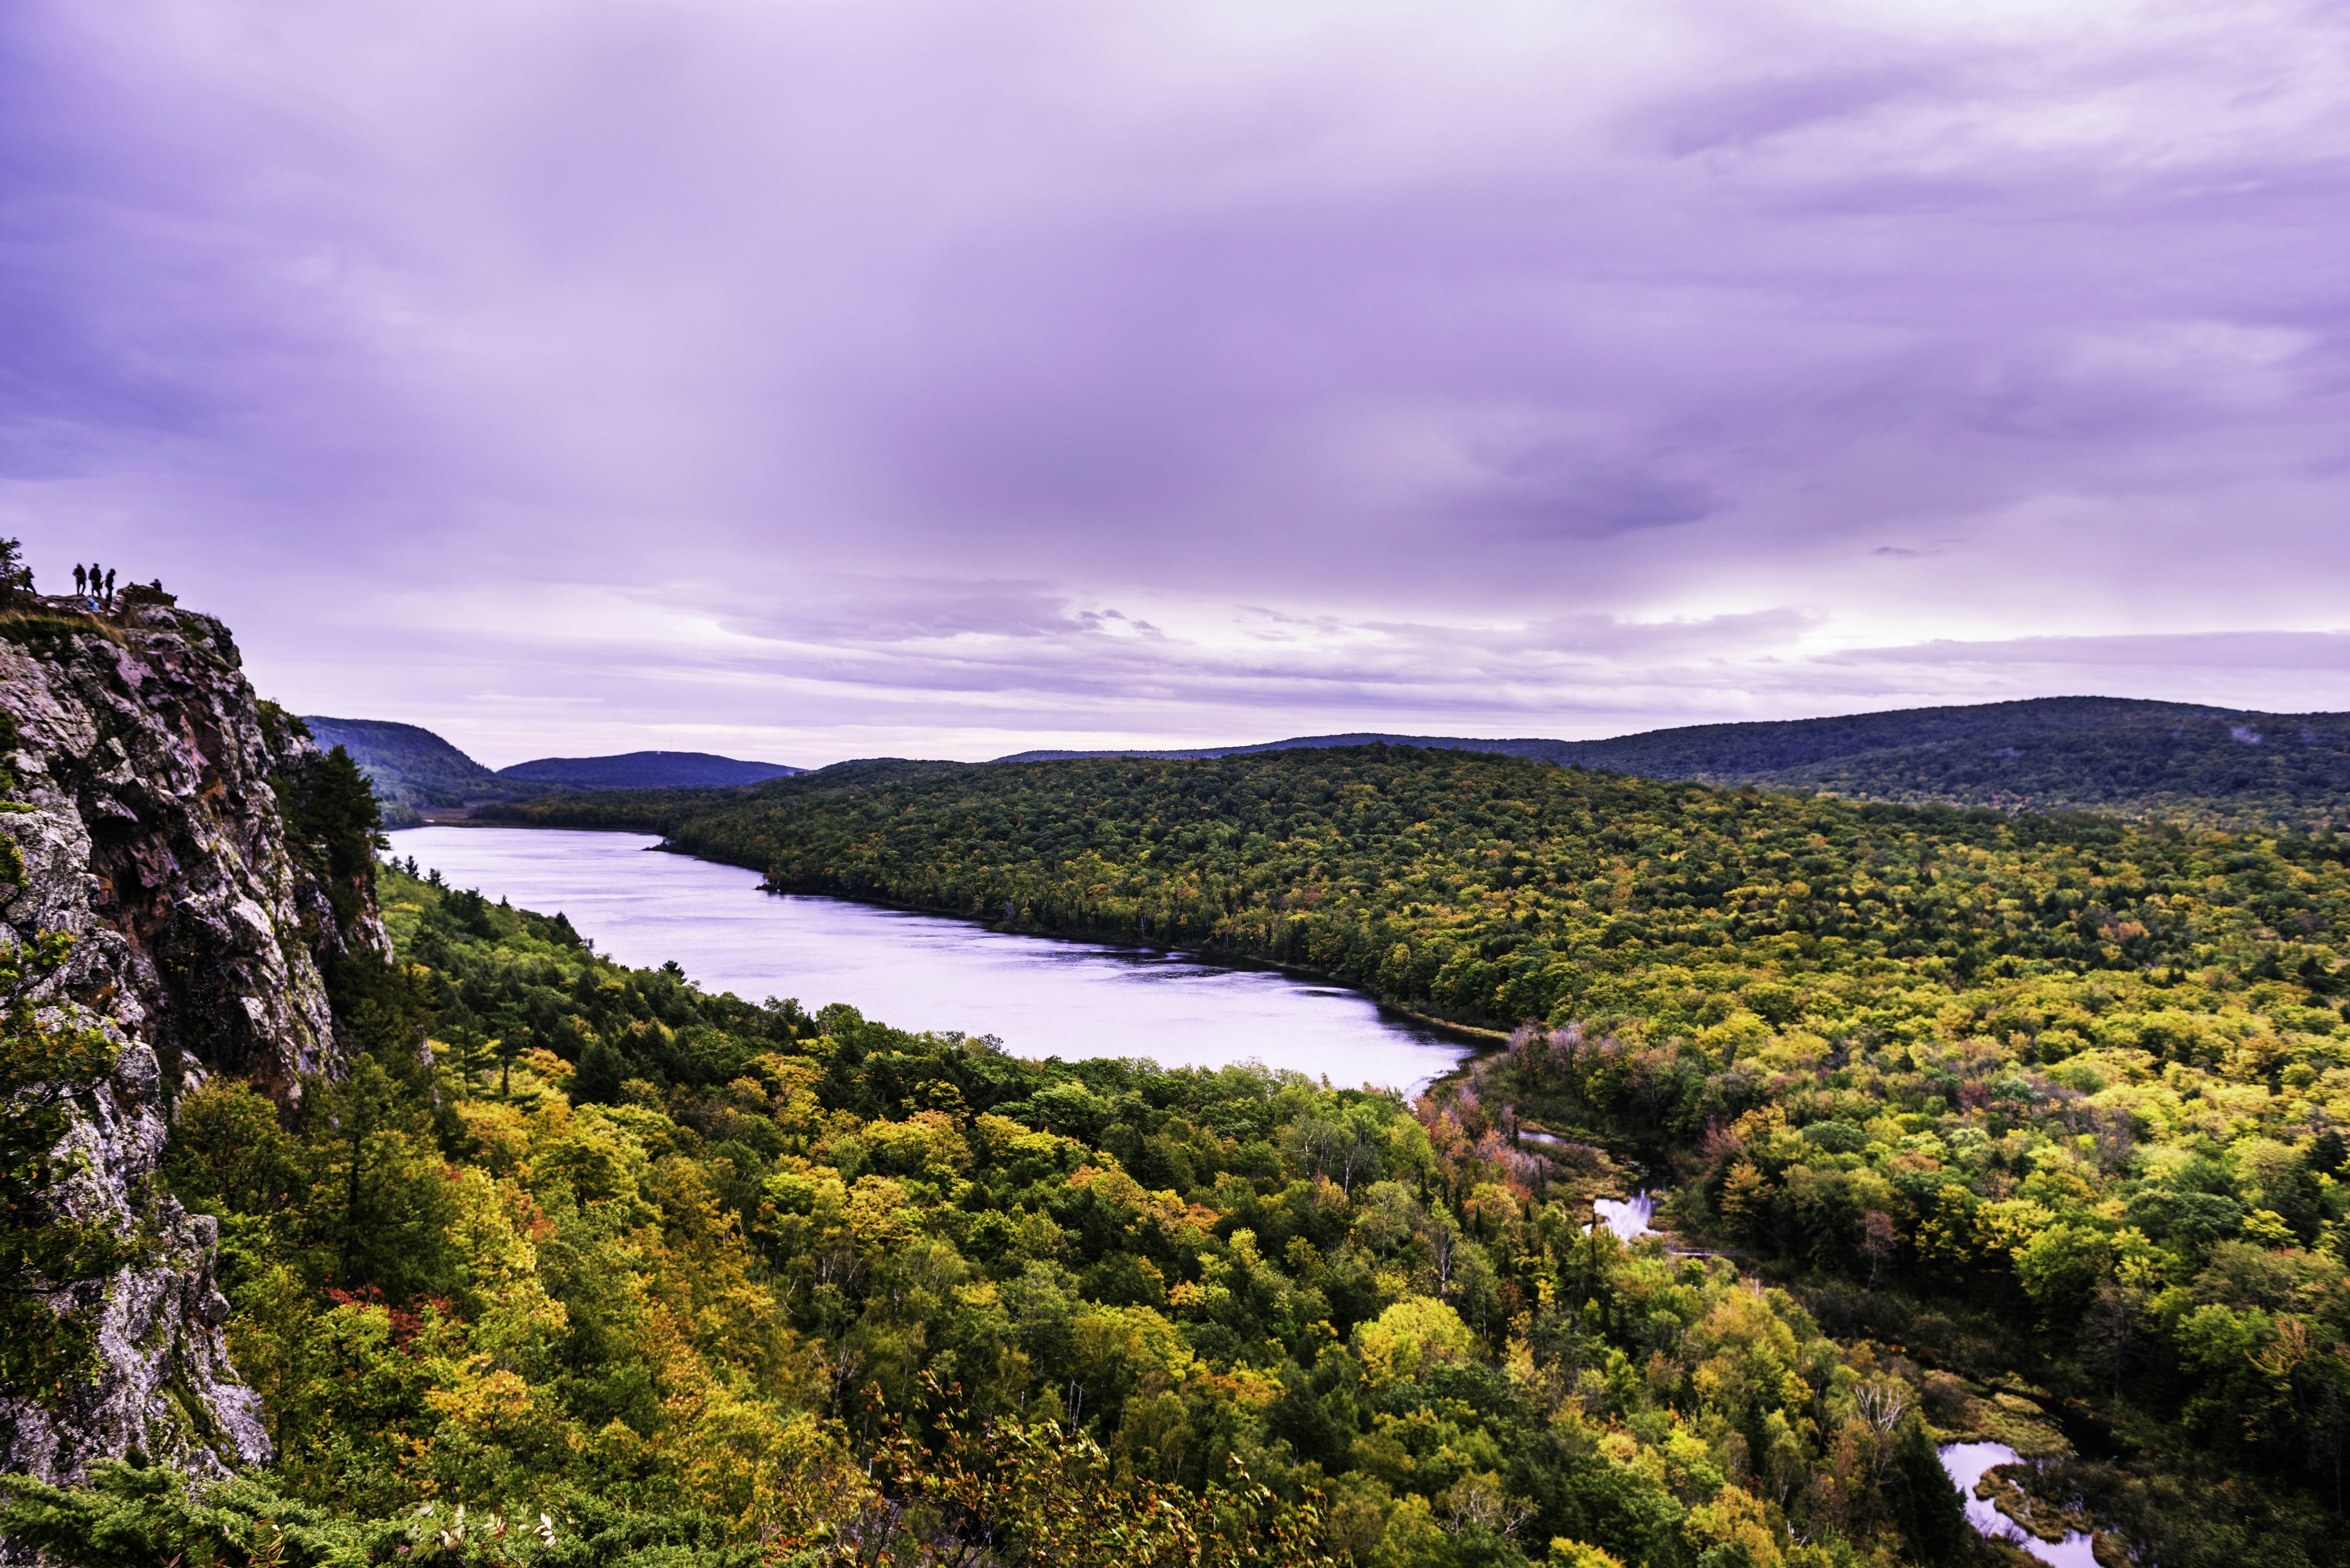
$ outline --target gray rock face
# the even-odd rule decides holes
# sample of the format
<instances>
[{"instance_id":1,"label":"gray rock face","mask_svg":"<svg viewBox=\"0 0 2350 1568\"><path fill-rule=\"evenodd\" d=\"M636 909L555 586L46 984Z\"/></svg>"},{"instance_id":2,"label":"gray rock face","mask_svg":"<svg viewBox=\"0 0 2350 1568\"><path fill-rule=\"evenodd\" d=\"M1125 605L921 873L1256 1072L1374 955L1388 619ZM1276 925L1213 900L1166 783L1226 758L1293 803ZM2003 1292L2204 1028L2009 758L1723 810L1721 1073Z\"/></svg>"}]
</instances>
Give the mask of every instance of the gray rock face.
<instances>
[{"instance_id":1,"label":"gray rock face","mask_svg":"<svg viewBox=\"0 0 2350 1568\"><path fill-rule=\"evenodd\" d=\"M257 1396L242 1385L230 1363L220 1329L230 1309L213 1282L217 1228L211 1217L188 1214L169 1198L140 1198L138 1184L157 1167L169 1129L159 1113L161 1077L153 1054L145 1044L128 1044L111 1079L80 1100L67 1142L85 1165L56 1198L59 1211L75 1219L112 1220L127 1231L145 1220L161 1243L151 1263L74 1288L54 1305L98 1312L99 1376L45 1404L30 1400L0 1400L0 1469L55 1480L78 1478L93 1458L120 1458L134 1447L203 1475L269 1460L271 1451Z\"/></svg>"},{"instance_id":2,"label":"gray rock face","mask_svg":"<svg viewBox=\"0 0 2350 1568\"><path fill-rule=\"evenodd\" d=\"M133 1447L203 1473L270 1457L257 1400L231 1368L220 1328L228 1307L213 1282L215 1224L151 1191L177 1094L213 1070L245 1075L286 1103L298 1097L301 1075L339 1066L323 973L338 957L361 952L390 957L390 940L362 888L337 888L289 852L275 781L298 796L320 758L317 748L255 701L225 628L201 615L151 602L108 624L66 619L0 641L0 704L17 733L0 830L22 856L22 882L0 888L1 940L62 929L77 939L69 962L37 998L62 1012L98 1016L123 1044L111 1080L75 1097L68 1142L82 1167L55 1198L62 1214L150 1229L162 1242L146 1264L74 1288L71 1305L98 1311L103 1366L94 1381L46 1402L0 1400L0 1469L65 1480Z\"/></svg>"}]
</instances>

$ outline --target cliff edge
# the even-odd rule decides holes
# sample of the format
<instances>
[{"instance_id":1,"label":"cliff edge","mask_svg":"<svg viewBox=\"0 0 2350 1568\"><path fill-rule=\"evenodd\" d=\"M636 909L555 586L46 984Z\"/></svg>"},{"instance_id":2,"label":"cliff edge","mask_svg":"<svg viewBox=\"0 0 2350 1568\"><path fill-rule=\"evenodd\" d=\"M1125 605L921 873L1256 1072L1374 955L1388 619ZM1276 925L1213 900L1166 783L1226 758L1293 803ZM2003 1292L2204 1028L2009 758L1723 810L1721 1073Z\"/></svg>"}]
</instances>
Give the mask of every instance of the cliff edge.
<instances>
[{"instance_id":1,"label":"cliff edge","mask_svg":"<svg viewBox=\"0 0 2350 1568\"><path fill-rule=\"evenodd\" d=\"M219 1330L228 1306L213 1282L215 1221L186 1213L153 1182L178 1096L216 1071L245 1075L286 1105L298 1098L303 1076L339 1067L326 977L341 958L391 953L363 872L338 866L305 811L328 763L298 723L255 699L226 627L147 590L131 591L110 616L88 614L84 601L21 599L0 617L0 950L26 953L49 931L73 939L61 965L27 968L20 987L47 1026L97 1030L115 1046L111 1072L99 1080L37 1089L67 1130L52 1153L49 1217L122 1237L127 1261L93 1278L5 1282L51 1313L95 1326L96 1364L43 1389L0 1388L0 1470L71 1480L92 1460L138 1450L203 1474L270 1458L255 1396L237 1380Z\"/></svg>"}]
</instances>

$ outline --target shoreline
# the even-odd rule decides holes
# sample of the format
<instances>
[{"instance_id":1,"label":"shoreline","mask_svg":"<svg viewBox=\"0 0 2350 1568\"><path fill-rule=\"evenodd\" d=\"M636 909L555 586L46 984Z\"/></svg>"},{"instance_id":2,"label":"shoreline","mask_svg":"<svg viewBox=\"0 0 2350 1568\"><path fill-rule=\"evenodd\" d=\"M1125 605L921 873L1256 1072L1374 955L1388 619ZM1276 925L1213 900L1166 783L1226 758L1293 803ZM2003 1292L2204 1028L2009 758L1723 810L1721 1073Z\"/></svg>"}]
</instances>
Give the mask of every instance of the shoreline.
<instances>
[{"instance_id":1,"label":"shoreline","mask_svg":"<svg viewBox=\"0 0 2350 1568\"><path fill-rule=\"evenodd\" d=\"M592 828L472 817L468 814L440 820L429 816L416 827L390 830L401 833L426 827L631 834L660 839L644 850L669 854L758 874L764 879L756 890L766 895L827 898L871 908L960 921L996 933L1035 940L1117 947L1189 958L1223 969L1269 971L1340 989L1370 1002L1383 1012L1408 1020L1463 1047L1465 1054L1452 1068L1430 1079L1429 1090L1460 1077L1476 1062L1506 1044L1511 1035L1506 1031L1455 1022L1406 1006L1370 990L1310 966L1244 954L1230 954L1193 944L1173 945L1119 932L1105 932L1087 928L1061 931L1027 930L968 913L827 889L790 889L769 886L763 870L679 846L663 834L632 827Z\"/></svg>"},{"instance_id":2,"label":"shoreline","mask_svg":"<svg viewBox=\"0 0 2350 1568\"><path fill-rule=\"evenodd\" d=\"M479 830L518 830L522 832L636 832L661 842L645 845L649 850L760 874L759 891L797 898L838 898L846 903L861 903L876 909L897 909L904 915L930 915L940 919L959 919L1006 936L1033 936L1050 942L1083 942L1180 954L1228 969L1266 969L1347 990L1423 1027L1479 1044L1469 1061L1508 1044L1511 1033L1424 1012L1322 969L1238 952L1230 955L1191 942L1179 946L1121 931L1098 931L1091 926L1079 926L1072 931L1027 931L958 909L942 909L858 893L837 893L827 888L777 888L763 879L767 874L755 866L699 853L670 839L670 835L640 827L570 827L555 823L515 823L498 818L474 818L465 805L465 815L442 820L427 817L418 827L475 827ZM1453 1075L1449 1074L1435 1079L1440 1084ZM394 832L412 832L403 826Z\"/></svg>"}]
</instances>

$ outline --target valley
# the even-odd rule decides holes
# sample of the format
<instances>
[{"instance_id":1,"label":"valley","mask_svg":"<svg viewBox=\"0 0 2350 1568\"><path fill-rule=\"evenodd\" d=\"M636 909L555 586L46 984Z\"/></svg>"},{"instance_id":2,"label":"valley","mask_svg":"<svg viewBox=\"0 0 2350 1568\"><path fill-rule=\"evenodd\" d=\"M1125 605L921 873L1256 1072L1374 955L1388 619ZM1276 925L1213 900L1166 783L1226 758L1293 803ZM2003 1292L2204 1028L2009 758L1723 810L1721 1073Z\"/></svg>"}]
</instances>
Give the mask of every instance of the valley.
<instances>
[{"instance_id":1,"label":"valley","mask_svg":"<svg viewBox=\"0 0 2350 1568\"><path fill-rule=\"evenodd\" d=\"M2350 7L2322 4L1234 4L11 0L0 26L0 1568L2350 1568L2350 465L2344 462Z\"/></svg>"},{"instance_id":2,"label":"valley","mask_svg":"<svg viewBox=\"0 0 2350 1568\"><path fill-rule=\"evenodd\" d=\"M7 1364L16 1469L0 1486L0 1533L68 1561L614 1563L1359 1563L1367 1568L1989 1563L2019 1552L2153 1565L2331 1562L2344 1458L2345 1363L2350 868L2337 836L1844 801L1645 778L1473 751L1368 744L1211 758L855 764L731 788L549 795L482 808L523 827L425 828L388 844L359 767L250 693L216 625L158 606L106 627L56 614L11 644L16 904L60 933L14 951L6 1082L122 1175L98 1229L51 1229L77 1179L39 1143L9 1168L12 1247L47 1348ZM151 780L140 821L205 876L267 891L286 977L203 901L118 902L162 857L120 832L67 709L130 670L215 715L204 729L118 716ZM172 1302L150 1373L109 1367L108 1301ZM1475 1056L1378 1014L1375 996L1496 1040ZM980 978L1008 963L1032 998L1024 1039ZM74 879L78 842L113 880ZM1186 987L1220 998L1186 1023Z\"/></svg>"}]
</instances>

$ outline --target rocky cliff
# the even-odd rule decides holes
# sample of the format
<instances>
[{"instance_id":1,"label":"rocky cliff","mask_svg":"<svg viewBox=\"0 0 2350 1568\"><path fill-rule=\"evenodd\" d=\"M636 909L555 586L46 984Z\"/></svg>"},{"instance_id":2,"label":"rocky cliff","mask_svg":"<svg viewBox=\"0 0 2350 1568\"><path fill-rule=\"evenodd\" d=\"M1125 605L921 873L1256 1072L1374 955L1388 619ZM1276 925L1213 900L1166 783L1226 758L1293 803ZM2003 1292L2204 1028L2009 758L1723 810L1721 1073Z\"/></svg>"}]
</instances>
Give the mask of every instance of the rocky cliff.
<instances>
[{"instance_id":1,"label":"rocky cliff","mask_svg":"<svg viewBox=\"0 0 2350 1568\"><path fill-rule=\"evenodd\" d=\"M234 1071L291 1102L305 1075L338 1064L325 976L338 960L358 952L389 957L390 943L359 880L335 878L323 848L287 833L324 759L298 726L255 699L226 628L143 590L106 618L83 614L77 601L22 601L0 618L0 846L22 864L0 866L0 948L60 930L74 938L68 960L33 993L49 1018L93 1021L121 1045L109 1078L71 1094L66 1143L78 1168L51 1197L57 1217L101 1222L145 1242L136 1263L47 1296L49 1307L96 1316L100 1364L93 1376L35 1396L0 1397L0 1469L57 1480L78 1477L91 1459L139 1449L201 1472L269 1457L255 1397L236 1380L218 1328L228 1309L213 1282L213 1220L186 1213L153 1185L176 1096L211 1072Z\"/></svg>"}]
</instances>

